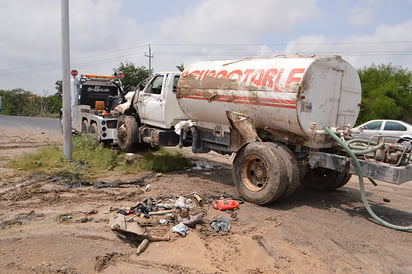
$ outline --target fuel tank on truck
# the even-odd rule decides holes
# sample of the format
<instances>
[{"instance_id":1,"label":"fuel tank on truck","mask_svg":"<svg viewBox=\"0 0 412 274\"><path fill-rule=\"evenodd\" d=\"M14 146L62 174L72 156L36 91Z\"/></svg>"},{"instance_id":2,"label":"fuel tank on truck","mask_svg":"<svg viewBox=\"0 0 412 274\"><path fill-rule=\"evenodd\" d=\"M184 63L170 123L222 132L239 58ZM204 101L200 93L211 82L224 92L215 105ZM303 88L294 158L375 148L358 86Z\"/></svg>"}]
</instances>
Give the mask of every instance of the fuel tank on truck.
<instances>
[{"instance_id":1,"label":"fuel tank on truck","mask_svg":"<svg viewBox=\"0 0 412 274\"><path fill-rule=\"evenodd\" d=\"M230 124L225 111L231 111L240 113L251 118L256 129L271 132L277 132L296 137L301 140L306 140L304 145L316 148L324 148L332 146L332 139L313 133L318 132L326 126L331 127L341 127L355 124L360 109L361 95L361 85L358 73L351 65L339 56L328 56L324 57L312 56L308 57L297 55L280 55L267 57L252 57L239 60L233 60L200 62L189 66L181 75L178 85L177 92L178 102L183 112L192 120L206 127L216 125L229 129Z\"/></svg>"}]
</instances>

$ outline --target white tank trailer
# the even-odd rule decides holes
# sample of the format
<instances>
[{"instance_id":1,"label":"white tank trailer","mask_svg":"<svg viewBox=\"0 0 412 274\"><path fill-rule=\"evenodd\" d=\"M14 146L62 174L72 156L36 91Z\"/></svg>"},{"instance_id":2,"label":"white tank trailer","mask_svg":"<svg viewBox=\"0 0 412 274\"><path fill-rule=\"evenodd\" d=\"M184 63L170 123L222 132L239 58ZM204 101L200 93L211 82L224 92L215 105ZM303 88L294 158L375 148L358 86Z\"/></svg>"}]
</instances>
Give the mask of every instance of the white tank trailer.
<instances>
[{"instance_id":1,"label":"white tank trailer","mask_svg":"<svg viewBox=\"0 0 412 274\"><path fill-rule=\"evenodd\" d=\"M237 61L221 61L201 62L190 66L182 74L179 81L177 97L182 111L200 126L209 127L218 125L225 131L229 132L230 120L227 116L227 112L239 113L251 119L256 129L275 134L279 138L313 148L324 148L333 146L332 138L325 138L326 134L317 134L316 130L326 126L337 128L354 125L359 112L361 99L361 85L357 71L347 62L338 56L324 57L317 57L283 56L247 58Z\"/></svg>"},{"instance_id":2,"label":"white tank trailer","mask_svg":"<svg viewBox=\"0 0 412 274\"><path fill-rule=\"evenodd\" d=\"M354 173L372 179L398 184L412 180L412 167L410 163L411 147L400 143L388 144L381 140L379 144L368 144L367 149L359 149L359 143L352 147L357 156L352 158L350 149L346 151L345 144L356 139L351 138L352 127L356 122L361 106L361 84L357 71L339 56L319 56L280 55L276 56L254 57L235 60L199 62L189 66L181 73L171 72L155 73L143 89L136 92L119 118L117 127L120 147L129 152L135 147L145 143L155 146L191 146L194 153L206 153L212 150L222 154L234 154L232 173L234 183L241 197L256 204L266 204L289 197L300 184L313 190L326 191L338 188L346 184Z\"/></svg>"},{"instance_id":3,"label":"white tank trailer","mask_svg":"<svg viewBox=\"0 0 412 274\"><path fill-rule=\"evenodd\" d=\"M313 190L325 191L338 188L346 184L353 174L357 173L356 165L344 151L335 138L350 139L351 130L357 119L361 105L361 84L357 71L347 62L339 56L318 57L318 56L279 55L270 57L255 57L232 61L212 61L196 63L190 66L181 74L177 88L178 103L183 113L189 117L191 123L192 147L193 152L205 152L212 150L222 153L236 153L233 162L233 179L240 195L249 201L259 204L265 204L288 197L294 192L300 183ZM360 160L364 176L397 184L410 180L412 175L409 154L405 154L400 146L397 152L385 146L385 152L397 157L398 163L402 162L403 167L395 167L372 158L373 162ZM370 157L364 154L364 159Z\"/></svg>"}]
</instances>

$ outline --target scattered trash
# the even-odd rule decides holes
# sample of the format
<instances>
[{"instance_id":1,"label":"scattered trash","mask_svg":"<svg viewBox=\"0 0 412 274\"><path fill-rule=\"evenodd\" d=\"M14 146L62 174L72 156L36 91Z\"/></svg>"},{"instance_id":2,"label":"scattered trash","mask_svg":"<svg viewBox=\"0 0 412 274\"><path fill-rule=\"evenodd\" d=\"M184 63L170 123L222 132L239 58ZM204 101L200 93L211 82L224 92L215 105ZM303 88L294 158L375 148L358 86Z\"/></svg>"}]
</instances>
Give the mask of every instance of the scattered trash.
<instances>
[{"instance_id":1,"label":"scattered trash","mask_svg":"<svg viewBox=\"0 0 412 274\"><path fill-rule=\"evenodd\" d=\"M145 192L149 192L151 189L151 185L149 184L145 186L144 190Z\"/></svg>"},{"instance_id":2,"label":"scattered trash","mask_svg":"<svg viewBox=\"0 0 412 274\"><path fill-rule=\"evenodd\" d=\"M135 157L134 153L128 153L127 152L126 157L125 161L126 159L126 164L129 164L130 165L134 163Z\"/></svg>"},{"instance_id":3,"label":"scattered trash","mask_svg":"<svg viewBox=\"0 0 412 274\"><path fill-rule=\"evenodd\" d=\"M163 225L168 223L168 220L166 219L161 219L160 218L159 223Z\"/></svg>"},{"instance_id":4,"label":"scattered trash","mask_svg":"<svg viewBox=\"0 0 412 274\"><path fill-rule=\"evenodd\" d=\"M140 203L130 209L135 213L135 214L141 217L149 218L149 212L152 210L146 206L142 203Z\"/></svg>"},{"instance_id":5,"label":"scattered trash","mask_svg":"<svg viewBox=\"0 0 412 274\"><path fill-rule=\"evenodd\" d=\"M176 207L174 208L186 208L186 204L185 202L186 198L182 196L180 196L176 201L174 206Z\"/></svg>"},{"instance_id":6,"label":"scattered trash","mask_svg":"<svg viewBox=\"0 0 412 274\"><path fill-rule=\"evenodd\" d=\"M187 171L210 171L214 169L215 169L215 167L209 163L205 161L203 161L197 160L199 161L194 161L195 166L187 169Z\"/></svg>"},{"instance_id":7,"label":"scattered trash","mask_svg":"<svg viewBox=\"0 0 412 274\"><path fill-rule=\"evenodd\" d=\"M231 228L231 223L229 219L223 216L221 216L216 219L210 222L210 224L212 228L215 232L223 231L224 232L229 232Z\"/></svg>"},{"instance_id":8,"label":"scattered trash","mask_svg":"<svg viewBox=\"0 0 412 274\"><path fill-rule=\"evenodd\" d=\"M166 210L162 211L157 211L149 212L148 214L149 216L156 215L163 215L168 214L174 212L174 210Z\"/></svg>"},{"instance_id":9,"label":"scattered trash","mask_svg":"<svg viewBox=\"0 0 412 274\"><path fill-rule=\"evenodd\" d=\"M90 210L88 213L87 211L87 215L97 214L98 212L98 210L97 209L93 209L94 210Z\"/></svg>"},{"instance_id":10,"label":"scattered trash","mask_svg":"<svg viewBox=\"0 0 412 274\"><path fill-rule=\"evenodd\" d=\"M26 221L30 220L39 219L43 218L45 215L41 213L36 214L34 210L32 210L28 213L22 213L18 214L15 218L7 220L5 220L2 222L0 222L0 229L1 229L15 225L21 225Z\"/></svg>"},{"instance_id":11,"label":"scattered trash","mask_svg":"<svg viewBox=\"0 0 412 274\"><path fill-rule=\"evenodd\" d=\"M199 205L199 206L203 206L203 200L199 194L195 193L194 196L197 201Z\"/></svg>"},{"instance_id":12,"label":"scattered trash","mask_svg":"<svg viewBox=\"0 0 412 274\"><path fill-rule=\"evenodd\" d=\"M127 216L125 215L135 214L135 211L133 210L129 210L125 209L127 210L123 209L120 209L116 212L118 213Z\"/></svg>"},{"instance_id":13,"label":"scattered trash","mask_svg":"<svg viewBox=\"0 0 412 274\"><path fill-rule=\"evenodd\" d=\"M139 245L137 249L136 254L139 255L146 249L149 244L149 240L148 239L144 239Z\"/></svg>"},{"instance_id":14,"label":"scattered trash","mask_svg":"<svg viewBox=\"0 0 412 274\"><path fill-rule=\"evenodd\" d=\"M126 222L125 216L121 214L115 214L111 216L109 224L112 231L114 231L119 238L137 247L136 254L139 255L149 246L149 242L160 241L168 241L171 239L168 237L153 237L147 234L145 230L136 222Z\"/></svg>"},{"instance_id":15,"label":"scattered trash","mask_svg":"<svg viewBox=\"0 0 412 274\"><path fill-rule=\"evenodd\" d=\"M162 203L158 203L157 206L158 208L162 208L166 210L169 210L173 208L175 206L171 204Z\"/></svg>"},{"instance_id":16,"label":"scattered trash","mask_svg":"<svg viewBox=\"0 0 412 274\"><path fill-rule=\"evenodd\" d=\"M110 226L119 238L137 247L136 254L139 255L147 248L150 242L155 241L165 241L171 238L163 236L169 233L176 233L185 238L190 229L197 227L195 225L210 224L211 229L217 232L229 232L231 228L231 221L227 218L222 216L211 221L209 220L205 221L209 207L205 208L207 204L211 205L215 208L221 210L228 210L238 208L241 201L236 199L229 195L223 195L212 198L204 196L196 192L192 192L178 197L165 196L155 197L149 197L129 208L125 208L109 207L112 214L110 222ZM163 237L156 238L147 234L151 231ZM237 221L237 212L233 211L231 217L233 221ZM150 227L156 227L153 231ZM126 217L131 215L136 215L132 217Z\"/></svg>"},{"instance_id":17,"label":"scattered trash","mask_svg":"<svg viewBox=\"0 0 412 274\"><path fill-rule=\"evenodd\" d=\"M179 214L178 220L185 225L191 228L193 228L197 225L195 224L199 224L203 222L203 218L205 214L204 212L200 212L200 213L193 215L188 214L188 216L182 217Z\"/></svg>"},{"instance_id":18,"label":"scattered trash","mask_svg":"<svg viewBox=\"0 0 412 274\"><path fill-rule=\"evenodd\" d=\"M92 218L87 217L88 213L84 212L71 212L69 213L64 213L57 216L57 221L63 223L85 223L90 221L94 219Z\"/></svg>"},{"instance_id":19,"label":"scattered trash","mask_svg":"<svg viewBox=\"0 0 412 274\"><path fill-rule=\"evenodd\" d=\"M213 203L213 207L216 209L224 211L225 210L229 210L234 209L239 207L239 202L235 200L228 199L224 199L222 200L217 200Z\"/></svg>"},{"instance_id":20,"label":"scattered trash","mask_svg":"<svg viewBox=\"0 0 412 274\"><path fill-rule=\"evenodd\" d=\"M181 223L179 223L179 224L173 227L172 230L174 232L179 234L183 237L185 237L186 236L188 232L188 228L185 224Z\"/></svg>"},{"instance_id":21,"label":"scattered trash","mask_svg":"<svg viewBox=\"0 0 412 274\"><path fill-rule=\"evenodd\" d=\"M174 205L176 209L177 208L186 208L191 209L195 207L196 207L194 201L185 195L186 196L181 196L176 200Z\"/></svg>"}]
</instances>

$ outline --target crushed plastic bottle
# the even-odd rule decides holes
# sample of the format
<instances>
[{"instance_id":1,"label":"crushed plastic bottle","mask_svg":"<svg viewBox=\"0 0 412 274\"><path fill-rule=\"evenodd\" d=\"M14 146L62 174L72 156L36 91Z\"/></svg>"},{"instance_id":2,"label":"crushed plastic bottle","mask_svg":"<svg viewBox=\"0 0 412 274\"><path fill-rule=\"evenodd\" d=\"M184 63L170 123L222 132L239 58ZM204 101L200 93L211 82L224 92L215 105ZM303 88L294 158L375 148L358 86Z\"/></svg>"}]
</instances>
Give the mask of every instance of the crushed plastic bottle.
<instances>
[{"instance_id":1,"label":"crushed plastic bottle","mask_svg":"<svg viewBox=\"0 0 412 274\"><path fill-rule=\"evenodd\" d=\"M172 228L172 231L180 234L181 236L185 237L187 235L188 231L188 227L182 223L180 223L178 224Z\"/></svg>"}]
</instances>

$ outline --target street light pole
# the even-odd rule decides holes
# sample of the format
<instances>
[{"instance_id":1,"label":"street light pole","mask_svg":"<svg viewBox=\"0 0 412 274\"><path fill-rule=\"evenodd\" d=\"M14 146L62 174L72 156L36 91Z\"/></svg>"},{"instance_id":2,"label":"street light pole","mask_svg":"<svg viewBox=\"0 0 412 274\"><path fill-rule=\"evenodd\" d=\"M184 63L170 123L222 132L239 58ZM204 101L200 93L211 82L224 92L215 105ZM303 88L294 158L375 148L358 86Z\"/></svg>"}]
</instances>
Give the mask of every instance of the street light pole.
<instances>
[{"instance_id":1,"label":"street light pole","mask_svg":"<svg viewBox=\"0 0 412 274\"><path fill-rule=\"evenodd\" d=\"M67 160L72 160L72 148L71 115L71 106L70 73L70 44L69 21L69 4L68 0L61 0L61 13L62 23L61 27L62 39L62 80L63 102L63 145L64 155Z\"/></svg>"}]
</instances>

